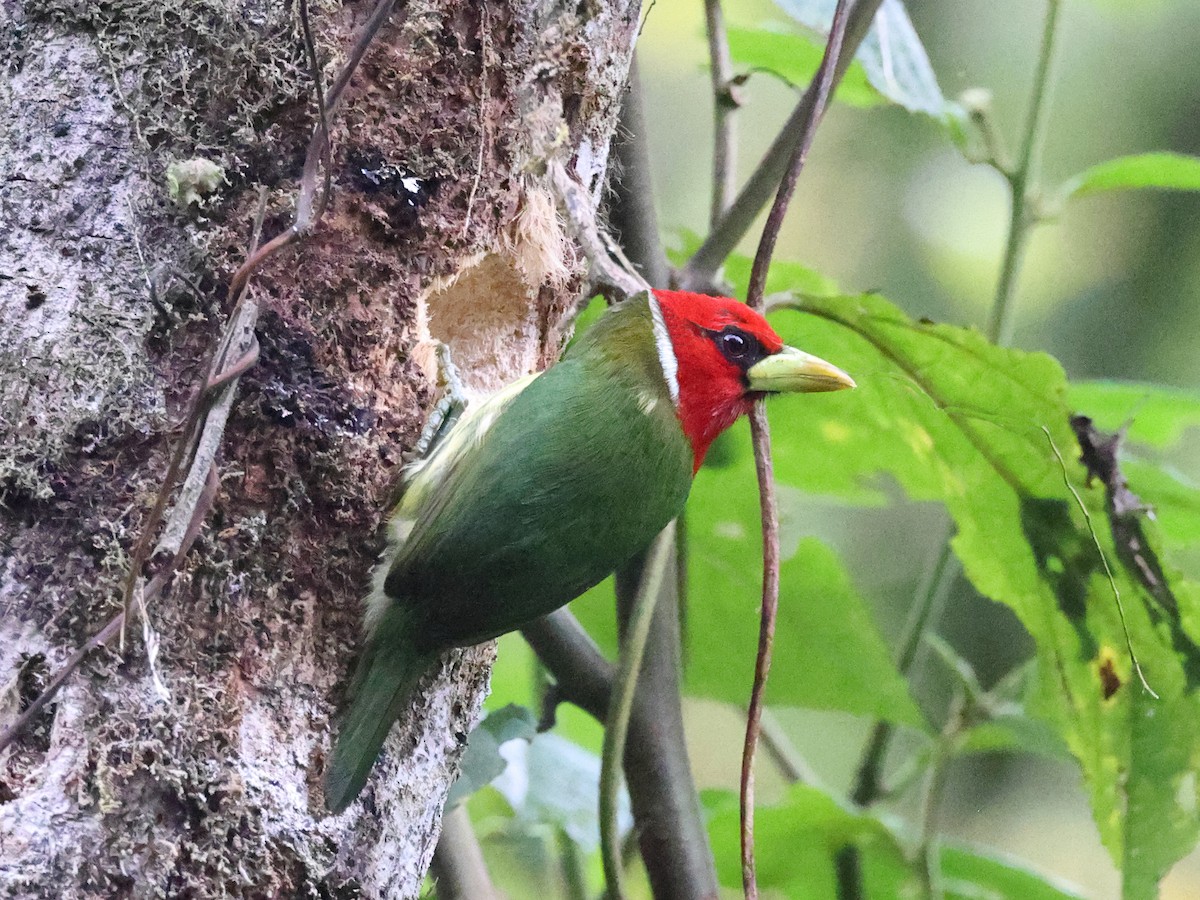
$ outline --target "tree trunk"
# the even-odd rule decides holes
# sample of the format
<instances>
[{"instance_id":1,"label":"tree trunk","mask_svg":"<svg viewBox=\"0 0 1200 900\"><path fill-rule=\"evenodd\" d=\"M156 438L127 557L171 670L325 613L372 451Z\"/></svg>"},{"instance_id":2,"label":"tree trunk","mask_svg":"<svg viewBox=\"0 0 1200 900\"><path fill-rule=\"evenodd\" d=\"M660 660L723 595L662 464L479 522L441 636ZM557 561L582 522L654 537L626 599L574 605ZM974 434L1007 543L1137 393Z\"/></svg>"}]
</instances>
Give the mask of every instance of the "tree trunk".
<instances>
[{"instance_id":1,"label":"tree trunk","mask_svg":"<svg viewBox=\"0 0 1200 900\"><path fill-rule=\"evenodd\" d=\"M367 53L333 120L332 203L311 238L271 258L253 281L260 359L240 380L219 459L219 494L199 539L166 593L147 610L159 643L153 668L136 616L124 638L91 655L0 761L0 894L7 896L415 896L435 845L443 799L487 688L491 647L449 654L408 719L395 729L363 799L340 817L324 817L319 787L334 713L358 642L361 597L381 542L378 530L403 452L415 441L432 395L434 341L448 341L470 389L487 390L554 359L583 265L559 226L545 165L561 161L596 195L601 184L637 25L637 2L419 0L399 5ZM6 727L72 654L117 613L131 553L161 485L181 418L204 373L231 302L227 281L246 254L260 191L266 192L265 238L288 228L315 107L297 13L283 0L7 0L0 13L0 159L0 685L0 727ZM327 83L337 72L373 4L311 0L316 47ZM226 179L198 203L168 197L167 163L199 158L221 165Z\"/></svg>"}]
</instances>

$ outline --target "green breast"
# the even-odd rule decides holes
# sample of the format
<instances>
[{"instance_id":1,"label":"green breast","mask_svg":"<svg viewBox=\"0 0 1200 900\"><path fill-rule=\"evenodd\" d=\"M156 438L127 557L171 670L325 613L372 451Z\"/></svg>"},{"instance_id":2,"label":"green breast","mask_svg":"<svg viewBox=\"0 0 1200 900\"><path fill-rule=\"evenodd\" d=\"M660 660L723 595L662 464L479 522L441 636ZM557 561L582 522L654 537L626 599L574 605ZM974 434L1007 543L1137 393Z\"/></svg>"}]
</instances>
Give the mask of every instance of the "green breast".
<instances>
[{"instance_id":1,"label":"green breast","mask_svg":"<svg viewBox=\"0 0 1200 900\"><path fill-rule=\"evenodd\" d=\"M417 612L430 645L472 644L511 630L576 598L646 547L656 533L681 512L692 480L692 454L670 399L655 350L648 306L643 298L605 315L561 362L536 379L511 402L472 452L466 454L417 514L414 528L392 565L384 585L388 595Z\"/></svg>"}]
</instances>

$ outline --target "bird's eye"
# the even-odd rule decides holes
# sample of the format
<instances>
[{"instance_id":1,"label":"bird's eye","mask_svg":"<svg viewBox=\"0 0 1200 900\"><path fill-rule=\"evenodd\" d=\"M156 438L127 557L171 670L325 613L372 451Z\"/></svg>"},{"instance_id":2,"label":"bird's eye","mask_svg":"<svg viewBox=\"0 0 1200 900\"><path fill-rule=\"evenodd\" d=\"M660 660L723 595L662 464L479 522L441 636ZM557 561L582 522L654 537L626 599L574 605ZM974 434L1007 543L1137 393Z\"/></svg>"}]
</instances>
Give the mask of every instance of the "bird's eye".
<instances>
[{"instance_id":1,"label":"bird's eye","mask_svg":"<svg viewBox=\"0 0 1200 900\"><path fill-rule=\"evenodd\" d=\"M707 335L713 342L722 355L728 362L745 371L767 355L767 351L755 336L734 325L730 324L725 326L721 331L706 331Z\"/></svg>"},{"instance_id":2,"label":"bird's eye","mask_svg":"<svg viewBox=\"0 0 1200 900\"><path fill-rule=\"evenodd\" d=\"M720 336L720 346L724 355L732 361L744 359L751 351L751 342L745 334L739 331L730 329L723 332Z\"/></svg>"}]
</instances>

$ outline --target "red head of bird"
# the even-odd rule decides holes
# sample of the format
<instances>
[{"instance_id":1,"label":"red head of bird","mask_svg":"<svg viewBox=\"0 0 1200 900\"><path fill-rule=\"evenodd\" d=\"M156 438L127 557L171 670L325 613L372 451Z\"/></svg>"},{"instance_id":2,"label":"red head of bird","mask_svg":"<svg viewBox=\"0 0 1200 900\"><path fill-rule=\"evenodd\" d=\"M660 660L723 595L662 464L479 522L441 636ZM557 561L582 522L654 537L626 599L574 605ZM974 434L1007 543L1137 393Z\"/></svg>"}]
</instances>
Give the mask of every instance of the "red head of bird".
<instances>
[{"instance_id":1,"label":"red head of bird","mask_svg":"<svg viewBox=\"0 0 1200 900\"><path fill-rule=\"evenodd\" d=\"M787 346L762 315L733 299L672 291L655 291L669 347L659 338L659 351L683 429L694 450L694 468L698 469L712 441L765 394L782 391L801 392L826 391L855 386L853 380L841 370L820 359Z\"/></svg>"}]
</instances>

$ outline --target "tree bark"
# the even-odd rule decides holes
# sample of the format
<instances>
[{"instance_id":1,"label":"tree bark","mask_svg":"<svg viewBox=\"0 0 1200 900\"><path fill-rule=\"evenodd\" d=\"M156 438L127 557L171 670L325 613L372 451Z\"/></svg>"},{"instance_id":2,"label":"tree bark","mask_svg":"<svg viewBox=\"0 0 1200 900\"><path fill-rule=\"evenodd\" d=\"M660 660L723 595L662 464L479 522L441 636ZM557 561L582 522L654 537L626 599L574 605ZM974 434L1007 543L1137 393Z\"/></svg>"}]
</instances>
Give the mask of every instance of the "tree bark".
<instances>
[{"instance_id":1,"label":"tree bark","mask_svg":"<svg viewBox=\"0 0 1200 900\"><path fill-rule=\"evenodd\" d=\"M261 358L241 379L219 460L219 494L202 534L170 588L148 611L165 698L156 691L138 618L124 642L93 654L0 761L0 894L7 896L415 896L433 852L445 793L487 687L492 648L450 653L409 717L395 729L364 797L342 816L324 817L319 787L334 713L357 645L361 597L381 541L377 532L403 452L414 442L432 395L435 341L448 341L469 388L483 392L556 358L583 264L559 226L545 164L562 161L595 195L599 191L637 29L637 2L416 0L399 4L360 66L333 121L332 204L311 238L271 259L253 281ZM266 193L265 237L288 228L303 156L316 116L294 4L269 0L8 0L0 9L0 141L0 685L0 729L41 690L47 679L116 612L130 554L160 486L183 412L202 377L231 301L224 286L245 255L260 190ZM311 0L317 51L328 82L374 4ZM226 177L213 194L186 206L168 196L166 164L199 157L220 164Z\"/></svg>"}]
</instances>

